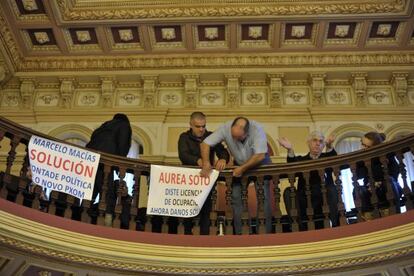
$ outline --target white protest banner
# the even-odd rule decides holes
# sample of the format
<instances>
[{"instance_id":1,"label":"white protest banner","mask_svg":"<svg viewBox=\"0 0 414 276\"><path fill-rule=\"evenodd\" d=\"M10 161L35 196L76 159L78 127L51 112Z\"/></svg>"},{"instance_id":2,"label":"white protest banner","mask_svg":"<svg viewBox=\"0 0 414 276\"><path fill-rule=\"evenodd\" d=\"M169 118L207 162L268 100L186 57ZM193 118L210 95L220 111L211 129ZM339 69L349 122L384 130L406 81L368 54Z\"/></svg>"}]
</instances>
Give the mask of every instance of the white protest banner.
<instances>
[{"instance_id":1,"label":"white protest banner","mask_svg":"<svg viewBox=\"0 0 414 276\"><path fill-rule=\"evenodd\" d=\"M201 177L199 174L201 170L197 169L165 166L151 165L151 172L149 192L147 208L147 214L152 215L157 215L181 217L192 217L197 216L213 186L218 176L219 172L214 169L209 177Z\"/></svg>"},{"instance_id":2,"label":"white protest banner","mask_svg":"<svg viewBox=\"0 0 414 276\"><path fill-rule=\"evenodd\" d=\"M36 136L32 136L29 143L29 155L30 167L32 174L32 179L33 183L52 190L69 194L80 199L84 199L91 200L95 178L100 158L100 154L95 153L87 150L40 137Z\"/></svg>"}]
</instances>

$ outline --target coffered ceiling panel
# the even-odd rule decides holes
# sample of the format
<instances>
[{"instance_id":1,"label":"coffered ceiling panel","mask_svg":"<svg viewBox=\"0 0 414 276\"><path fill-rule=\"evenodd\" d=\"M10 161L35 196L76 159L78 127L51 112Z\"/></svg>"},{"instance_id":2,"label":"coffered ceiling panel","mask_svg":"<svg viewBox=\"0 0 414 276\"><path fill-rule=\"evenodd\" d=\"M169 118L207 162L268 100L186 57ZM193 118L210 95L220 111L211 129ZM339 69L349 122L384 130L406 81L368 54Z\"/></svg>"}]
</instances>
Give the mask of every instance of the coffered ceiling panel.
<instances>
[{"instance_id":1,"label":"coffered ceiling panel","mask_svg":"<svg viewBox=\"0 0 414 276\"><path fill-rule=\"evenodd\" d=\"M63 70L69 67L68 63L81 63L85 56L92 58L98 63L104 63L108 60L121 63L126 68L133 63L139 68L143 65L141 59L175 57L182 54L184 58L209 58L213 55L230 54L238 56L256 54L271 55L292 54L309 55L309 53L328 54L335 52L346 53L357 53L375 51L396 52L414 52L414 25L413 8L414 0L341 0L304 1L298 0L214 0L210 1L188 0L184 1L176 0L121 0L1 0L0 5L0 33L2 54L8 62L10 71ZM47 61L49 66L40 65ZM77 69L87 71L86 67Z\"/></svg>"}]
</instances>

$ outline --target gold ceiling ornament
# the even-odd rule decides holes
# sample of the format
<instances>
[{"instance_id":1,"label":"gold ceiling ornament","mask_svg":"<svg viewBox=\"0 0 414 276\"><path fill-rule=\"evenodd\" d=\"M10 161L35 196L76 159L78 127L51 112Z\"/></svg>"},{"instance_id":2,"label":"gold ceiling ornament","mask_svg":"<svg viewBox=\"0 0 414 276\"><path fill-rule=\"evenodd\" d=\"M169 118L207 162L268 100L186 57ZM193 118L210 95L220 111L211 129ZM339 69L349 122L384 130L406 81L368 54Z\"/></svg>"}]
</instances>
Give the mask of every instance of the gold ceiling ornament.
<instances>
[{"instance_id":1,"label":"gold ceiling ornament","mask_svg":"<svg viewBox=\"0 0 414 276\"><path fill-rule=\"evenodd\" d=\"M411 258L414 251L414 223L410 223L375 232L322 241L281 245L218 247L198 247L154 244L107 239L61 229L22 218L0 210L0 247L9 248L26 255L34 254L53 262L63 261L74 266L86 266L91 269L104 269L108 272L127 272L204 274L242 274L285 273L294 274L301 273L336 272L357 267L371 266L380 262L400 260L405 257Z\"/></svg>"},{"instance_id":2,"label":"gold ceiling ornament","mask_svg":"<svg viewBox=\"0 0 414 276\"><path fill-rule=\"evenodd\" d=\"M199 1L186 1L183 5L182 1L158 1L158 4L152 2L149 4L144 1L129 2L123 5L118 5L119 1L107 2L101 3L98 1L87 3L88 5L80 5L77 1L67 0L58 0L58 8L64 21L73 21L82 20L86 21L97 20L138 19L153 19L200 18L209 18L213 17L228 18L232 18L254 16L274 17L283 16L313 15L318 16L326 14L348 15L361 14L375 14L379 13L390 14L399 14L405 12L408 6L410 1L406 0L385 0L373 2L368 0L358 1L353 0L347 1L320 1L316 4L311 1L275 1L265 1L261 0L243 1L209 1L203 5L199 5Z\"/></svg>"}]
</instances>

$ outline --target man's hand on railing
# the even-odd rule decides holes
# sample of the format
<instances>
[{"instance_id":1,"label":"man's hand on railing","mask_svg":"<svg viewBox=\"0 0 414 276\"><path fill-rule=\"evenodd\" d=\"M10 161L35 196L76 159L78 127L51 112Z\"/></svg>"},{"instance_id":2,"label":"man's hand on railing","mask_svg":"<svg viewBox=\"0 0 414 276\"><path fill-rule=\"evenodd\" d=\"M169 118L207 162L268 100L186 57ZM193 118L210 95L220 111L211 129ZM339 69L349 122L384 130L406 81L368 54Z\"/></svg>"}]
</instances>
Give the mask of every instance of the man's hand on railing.
<instances>
[{"instance_id":1,"label":"man's hand on railing","mask_svg":"<svg viewBox=\"0 0 414 276\"><path fill-rule=\"evenodd\" d=\"M225 169L226 167L226 160L224 159L220 159L216 162L215 167L215 169L219 171L221 171Z\"/></svg>"},{"instance_id":2,"label":"man's hand on railing","mask_svg":"<svg viewBox=\"0 0 414 276\"><path fill-rule=\"evenodd\" d=\"M211 173L212 169L210 164L208 163L204 163L200 172L200 176L204 177L208 177Z\"/></svg>"}]
</instances>

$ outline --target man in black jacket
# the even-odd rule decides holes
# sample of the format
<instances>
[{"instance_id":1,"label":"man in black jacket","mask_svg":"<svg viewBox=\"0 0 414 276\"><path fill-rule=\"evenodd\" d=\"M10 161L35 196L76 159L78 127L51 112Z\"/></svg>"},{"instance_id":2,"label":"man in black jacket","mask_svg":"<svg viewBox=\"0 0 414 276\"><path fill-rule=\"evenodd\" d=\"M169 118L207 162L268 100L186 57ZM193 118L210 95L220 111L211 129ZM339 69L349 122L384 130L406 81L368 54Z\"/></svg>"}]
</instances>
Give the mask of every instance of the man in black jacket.
<instances>
[{"instance_id":1,"label":"man in black jacket","mask_svg":"<svg viewBox=\"0 0 414 276\"><path fill-rule=\"evenodd\" d=\"M114 115L113 119L105 122L92 133L91 140L85 147L110 154L126 157L130 149L132 132L128 117L124 114L119 113ZM107 205L106 210L105 225L112 225L112 216L114 211L116 199L116 188L113 179L113 170L109 178L108 188L106 198L106 203ZM96 175L94 188L92 198L92 202L94 202L103 185L104 173L102 164L100 164Z\"/></svg>"},{"instance_id":2,"label":"man in black jacket","mask_svg":"<svg viewBox=\"0 0 414 276\"><path fill-rule=\"evenodd\" d=\"M287 163L319 159L338 155L332 145L335 136L331 136L326 139L322 133L318 131L313 131L308 137L307 141L309 149L309 153L304 156L295 156L292 145L287 138L283 138L279 139L279 144L283 147L288 150L287 159ZM327 201L330 213L329 216L333 227L338 226L339 225L338 212L337 206L338 202L337 190L332 177L332 169L325 169L325 183L327 191ZM309 182L311 193L311 201L314 214L314 218L320 218L322 214L323 198L321 190L321 178L316 170L310 172ZM304 178L301 172L298 176L297 198L300 217L300 221L306 220L307 217L306 212L307 205L306 192L306 181ZM284 191L284 198L287 211L290 215L290 190L289 188ZM319 221L315 222L315 229L323 228L323 221ZM305 230L306 226L302 224L300 227L301 230ZM322 152L325 147L326 145L326 152Z\"/></svg>"},{"instance_id":3,"label":"man in black jacket","mask_svg":"<svg viewBox=\"0 0 414 276\"><path fill-rule=\"evenodd\" d=\"M206 116L201 112L192 112L190 119L190 129L187 131L181 134L178 143L178 151L180 160L183 165L200 166L201 168L202 164L200 149L200 145L203 140L213 132L211 132L206 130ZM222 170L229 160L229 154L222 144L218 144L210 150L210 163L218 170ZM200 223L200 235L208 235L210 222L209 215L212 207L211 204L211 192L199 213ZM192 219L186 219L184 225L186 234L191 234L192 224ZM215 154L217 155L219 161L215 162Z\"/></svg>"}]
</instances>

